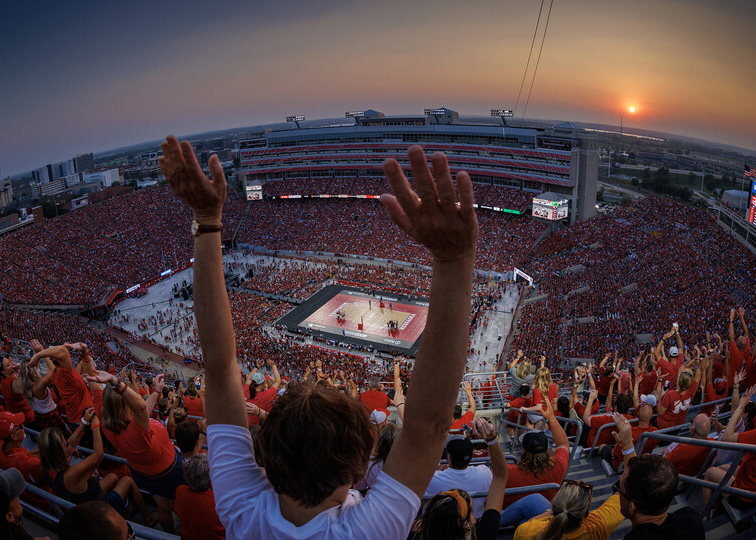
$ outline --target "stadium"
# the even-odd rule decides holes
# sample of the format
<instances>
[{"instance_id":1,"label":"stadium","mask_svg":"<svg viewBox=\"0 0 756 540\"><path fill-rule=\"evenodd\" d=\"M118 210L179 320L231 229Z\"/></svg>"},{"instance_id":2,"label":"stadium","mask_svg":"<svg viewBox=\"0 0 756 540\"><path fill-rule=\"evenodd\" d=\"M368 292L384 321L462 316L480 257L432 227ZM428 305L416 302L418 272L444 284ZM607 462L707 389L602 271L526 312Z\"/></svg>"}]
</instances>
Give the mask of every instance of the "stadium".
<instances>
[{"instance_id":1,"label":"stadium","mask_svg":"<svg viewBox=\"0 0 756 540\"><path fill-rule=\"evenodd\" d=\"M612 500L612 487L620 478L615 462L602 458L598 441L611 444L612 417L591 409L594 385L602 405L632 398L636 380L664 404L661 387L656 391L656 370L680 357L698 378L682 415L671 426L650 430L636 446L641 452L647 439L659 443L655 455L679 446L703 448L682 473L670 512L690 505L703 515L707 537L751 538L754 525L754 486L736 475L735 489L726 485L732 475L711 476L718 450L749 473L753 447L716 439L731 414L745 414L746 430L752 430L754 416L734 392L712 398L707 388L722 379L750 388L756 379L749 339L741 377L730 342L756 325L756 256L724 229L710 212L647 193L630 203L596 215L599 138L568 123L545 127L514 126L503 116L466 118L444 107L413 116L387 116L374 110L351 111L340 119L290 121L251 128L239 137L240 179L223 206L223 271L233 322L237 358L248 387L259 373L266 388L306 379L350 393L386 392L388 402L409 384L428 316L433 261L429 251L394 225L377 198L391 189L381 167L384 160L394 157L409 176L408 146L446 153L452 173L470 173L480 228L473 281L465 374L457 400L467 424L475 417L489 418L496 428L497 442L511 468L528 452L522 433L546 429L558 466L548 482L535 479L506 489L506 507L522 496L543 493L549 502L564 478L592 484L591 511ZM203 418L187 404L196 398L182 393L205 368L194 311L194 241L188 230L193 213L164 181L157 186L129 191L0 237L5 271L0 276L5 354L16 364L27 362L37 339L43 346L82 342L89 351L71 348L72 367L94 361L99 369L124 378L135 392L151 393L147 380L166 373L166 387L153 403L155 417L172 424L176 409L183 409L189 423ZM35 450L43 423L29 410L21 443L8 434L0 466L25 471L28 494L22 497L27 526L47 535L71 503L52 491L21 448ZM524 419L531 399L520 395L520 384L530 376L517 370L525 362L548 370L549 380L541 394L554 402L556 424ZM139 538L173 538L161 518L159 529L135 510L131 524ZM475 438L473 466L494 467L490 443ZM7 412L26 412L16 387L3 383L2 392ZM133 465L113 448L106 448L101 473ZM161 512L160 490L140 487L148 508ZM64 395L56 396L57 412L71 424L73 405ZM495 537L512 538L520 521L502 522ZM628 519L617 523L610 538L622 538L632 527ZM701 410L708 411L718 408L701 439ZM399 404L385 406L389 421L401 423ZM646 421L632 414L644 408L637 402L625 411L633 424ZM474 507L486 500L486 490L470 489ZM271 406L250 399L261 419ZM169 517L179 534L179 508ZM737 507L728 493L747 497ZM704 500L706 487L715 493Z\"/></svg>"}]
</instances>

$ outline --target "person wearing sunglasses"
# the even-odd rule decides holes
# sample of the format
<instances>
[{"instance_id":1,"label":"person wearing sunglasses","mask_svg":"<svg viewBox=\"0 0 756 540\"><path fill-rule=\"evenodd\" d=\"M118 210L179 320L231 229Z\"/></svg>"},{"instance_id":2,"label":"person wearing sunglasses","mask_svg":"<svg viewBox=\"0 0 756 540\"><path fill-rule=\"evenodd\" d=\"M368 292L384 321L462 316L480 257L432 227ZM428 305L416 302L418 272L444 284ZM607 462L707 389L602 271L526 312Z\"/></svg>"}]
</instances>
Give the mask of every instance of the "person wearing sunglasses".
<instances>
[{"instance_id":1,"label":"person wearing sunglasses","mask_svg":"<svg viewBox=\"0 0 756 540\"><path fill-rule=\"evenodd\" d=\"M590 511L593 489L591 485L577 480L565 480L552 501L550 510L524 523L517 528L514 536L515 540L526 539L552 540L561 539L607 539L614 530L625 518L620 511L619 494L614 494L608 499L596 510Z\"/></svg>"}]
</instances>

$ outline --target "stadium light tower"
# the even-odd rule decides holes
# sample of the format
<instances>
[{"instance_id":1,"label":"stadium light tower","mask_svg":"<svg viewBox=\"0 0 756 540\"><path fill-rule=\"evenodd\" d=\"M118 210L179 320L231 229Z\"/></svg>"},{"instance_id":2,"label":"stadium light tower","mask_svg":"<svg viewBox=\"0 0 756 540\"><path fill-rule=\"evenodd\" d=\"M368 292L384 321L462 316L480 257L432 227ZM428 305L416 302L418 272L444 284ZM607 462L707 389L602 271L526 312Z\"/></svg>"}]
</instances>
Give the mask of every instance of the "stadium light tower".
<instances>
[{"instance_id":1,"label":"stadium light tower","mask_svg":"<svg viewBox=\"0 0 756 540\"><path fill-rule=\"evenodd\" d=\"M286 122L294 122L299 130L301 127L299 124L300 121L304 121L306 119L304 115L292 115L286 117Z\"/></svg>"},{"instance_id":2,"label":"stadium light tower","mask_svg":"<svg viewBox=\"0 0 756 540\"><path fill-rule=\"evenodd\" d=\"M510 118L514 116L513 110L496 109L492 109L490 112L491 116L496 117L496 116L501 117L504 126L508 125L507 124L506 118Z\"/></svg>"}]
</instances>

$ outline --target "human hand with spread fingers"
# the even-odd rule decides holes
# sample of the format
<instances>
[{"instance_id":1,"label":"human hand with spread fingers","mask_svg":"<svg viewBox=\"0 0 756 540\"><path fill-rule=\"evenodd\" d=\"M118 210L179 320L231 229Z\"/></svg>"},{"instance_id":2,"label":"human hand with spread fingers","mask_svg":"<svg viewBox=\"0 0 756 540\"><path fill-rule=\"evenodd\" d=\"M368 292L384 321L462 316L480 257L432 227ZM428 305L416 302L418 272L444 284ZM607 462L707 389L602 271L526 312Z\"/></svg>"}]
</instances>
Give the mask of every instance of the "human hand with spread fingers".
<instances>
[{"instance_id":1,"label":"human hand with spread fingers","mask_svg":"<svg viewBox=\"0 0 756 540\"><path fill-rule=\"evenodd\" d=\"M222 209L227 193L227 184L219 158L215 154L211 157L208 164L212 178L208 178L202 170L190 143L186 141L179 142L175 136L169 135L161 145L163 155L159 159L160 167L173 190L190 206L194 214L194 219L199 226L217 227L221 225Z\"/></svg>"},{"instance_id":2,"label":"human hand with spread fingers","mask_svg":"<svg viewBox=\"0 0 756 540\"><path fill-rule=\"evenodd\" d=\"M446 156L438 151L431 156L433 174L429 168L425 154L420 146L411 146L408 151L408 156L413 173L416 194L412 189L398 162L393 159L385 160L383 167L394 194L383 194L380 199L394 222L417 241L427 247L437 261L455 261L475 255L478 233L477 217L473 206L474 198L471 180L466 172L459 172L456 177L456 190Z\"/></svg>"}]
</instances>

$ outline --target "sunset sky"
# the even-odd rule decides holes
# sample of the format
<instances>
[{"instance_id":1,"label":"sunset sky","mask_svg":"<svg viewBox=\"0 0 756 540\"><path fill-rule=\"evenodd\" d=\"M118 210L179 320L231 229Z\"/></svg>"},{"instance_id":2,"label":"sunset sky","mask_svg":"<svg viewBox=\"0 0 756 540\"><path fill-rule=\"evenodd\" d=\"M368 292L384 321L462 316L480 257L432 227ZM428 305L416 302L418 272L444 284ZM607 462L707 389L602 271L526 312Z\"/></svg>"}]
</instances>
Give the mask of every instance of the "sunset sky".
<instances>
[{"instance_id":1,"label":"sunset sky","mask_svg":"<svg viewBox=\"0 0 756 540\"><path fill-rule=\"evenodd\" d=\"M309 119L342 116L345 110L373 108L388 114L421 113L425 107L447 106L463 114L487 115L491 108L515 108L540 5L539 0L435 1L231 1L185 2L12 2L4 6L0 26L0 169L3 177L86 152L95 152L163 137L169 133L186 134L279 121L289 114L305 114ZM756 150L756 2L749 0L714 2L710 0L555 0L544 46L526 117L605 123L635 127L688 135ZM540 45L540 29L524 94ZM546 0L541 23L543 28L550 0ZM523 115L525 95L515 113Z\"/></svg>"}]
</instances>

